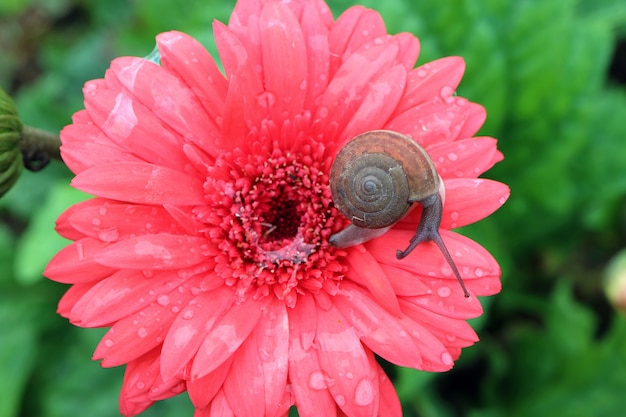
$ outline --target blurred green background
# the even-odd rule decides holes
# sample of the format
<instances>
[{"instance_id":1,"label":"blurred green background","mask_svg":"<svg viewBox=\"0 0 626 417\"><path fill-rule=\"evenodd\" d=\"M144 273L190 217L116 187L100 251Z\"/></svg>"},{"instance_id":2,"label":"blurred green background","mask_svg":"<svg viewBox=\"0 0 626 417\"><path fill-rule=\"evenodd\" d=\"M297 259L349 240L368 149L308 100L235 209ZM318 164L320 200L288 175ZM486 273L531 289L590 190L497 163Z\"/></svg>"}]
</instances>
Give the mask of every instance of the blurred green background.
<instances>
[{"instance_id":1,"label":"blurred green background","mask_svg":"<svg viewBox=\"0 0 626 417\"><path fill-rule=\"evenodd\" d=\"M482 341L465 351L453 371L440 375L387 367L398 389L406 416L438 417L457 416L626 416L626 319L611 307L603 292L603 276L611 260L626 244L626 3L622 0L387 0L359 2L381 11L390 32L410 31L420 37L422 48L420 63L447 55L460 55L466 58L467 71L458 93L487 107L488 119L480 134L497 137L506 159L485 175L511 185L512 197L498 213L462 231L490 249L503 268L503 292L485 300L486 315L474 322ZM54 220L63 209L85 197L67 186L72 174L56 161L39 173L24 172L17 185L0 200L0 417L116 416L123 369L103 369L89 358L104 330L76 329L54 313L65 287L43 279L41 273L47 262L66 242L53 232ZM24 123L57 133L82 106L82 83L102 76L112 58L122 55L146 56L153 48L156 33L177 28L198 38L212 51L211 21L227 21L234 1L192 0L177 2L170 0L0 0L0 86L14 96ZM143 416L190 416L194 413L185 395L153 405ZM336 16L355 1L337 0L329 2Z\"/></svg>"}]
</instances>

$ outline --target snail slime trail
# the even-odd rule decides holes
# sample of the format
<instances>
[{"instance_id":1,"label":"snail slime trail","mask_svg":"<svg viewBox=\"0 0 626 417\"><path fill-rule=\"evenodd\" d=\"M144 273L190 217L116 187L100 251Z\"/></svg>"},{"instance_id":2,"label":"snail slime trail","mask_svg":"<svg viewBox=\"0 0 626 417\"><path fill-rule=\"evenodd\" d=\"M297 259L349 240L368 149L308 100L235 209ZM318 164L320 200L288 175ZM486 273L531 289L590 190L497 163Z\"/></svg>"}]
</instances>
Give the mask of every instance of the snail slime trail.
<instances>
[{"instance_id":1,"label":"snail slime trail","mask_svg":"<svg viewBox=\"0 0 626 417\"><path fill-rule=\"evenodd\" d=\"M459 282L466 298L470 295L456 266L439 232L443 209L443 204L439 192L440 178L428 153L410 137L393 131L375 130L358 135L346 144L338 153L331 168L330 179L330 187L335 207L352 222L346 228L330 237L329 242L335 246L342 248L362 243L382 235L407 214L412 204L419 203L423 209L416 233L410 240L408 247L403 251L397 250L396 255L398 259L403 259L422 242L431 241L437 245Z\"/></svg>"}]
</instances>

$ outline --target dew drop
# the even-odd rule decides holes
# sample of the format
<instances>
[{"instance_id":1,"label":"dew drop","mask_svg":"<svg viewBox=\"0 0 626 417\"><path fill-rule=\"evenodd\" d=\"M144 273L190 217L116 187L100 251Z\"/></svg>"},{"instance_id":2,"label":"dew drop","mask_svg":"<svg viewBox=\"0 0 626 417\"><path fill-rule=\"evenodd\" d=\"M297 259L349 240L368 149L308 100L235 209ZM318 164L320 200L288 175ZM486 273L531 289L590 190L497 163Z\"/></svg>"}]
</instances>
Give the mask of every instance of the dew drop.
<instances>
[{"instance_id":1,"label":"dew drop","mask_svg":"<svg viewBox=\"0 0 626 417\"><path fill-rule=\"evenodd\" d=\"M309 379L309 385L312 389L319 390L326 389L327 387L324 374L320 371L315 371L310 374Z\"/></svg>"},{"instance_id":2,"label":"dew drop","mask_svg":"<svg viewBox=\"0 0 626 417\"><path fill-rule=\"evenodd\" d=\"M457 337L456 335L449 333L446 334L446 340L447 338L448 342L452 342L456 341Z\"/></svg>"},{"instance_id":3,"label":"dew drop","mask_svg":"<svg viewBox=\"0 0 626 417\"><path fill-rule=\"evenodd\" d=\"M498 200L501 205L502 205L506 202L506 198L504 197L500 197L499 200Z\"/></svg>"},{"instance_id":4,"label":"dew drop","mask_svg":"<svg viewBox=\"0 0 626 417\"><path fill-rule=\"evenodd\" d=\"M103 216L106 215L107 211L107 208L105 207L100 207L99 210L99 214Z\"/></svg>"},{"instance_id":5,"label":"dew drop","mask_svg":"<svg viewBox=\"0 0 626 417\"><path fill-rule=\"evenodd\" d=\"M445 99L450 97L454 92L454 90L452 87L448 86L445 86L441 88L440 93L441 97Z\"/></svg>"},{"instance_id":6,"label":"dew drop","mask_svg":"<svg viewBox=\"0 0 626 417\"><path fill-rule=\"evenodd\" d=\"M157 303L162 306L165 306L169 304L170 302L170 300L168 296L164 294L163 294L157 297Z\"/></svg>"},{"instance_id":7,"label":"dew drop","mask_svg":"<svg viewBox=\"0 0 626 417\"><path fill-rule=\"evenodd\" d=\"M139 381L136 383L136 387L140 390L143 390L145 387L145 383L141 381Z\"/></svg>"},{"instance_id":8,"label":"dew drop","mask_svg":"<svg viewBox=\"0 0 626 417\"><path fill-rule=\"evenodd\" d=\"M140 327L137 331L137 335L141 338L145 338L147 336L148 332L146 328L144 327Z\"/></svg>"},{"instance_id":9,"label":"dew drop","mask_svg":"<svg viewBox=\"0 0 626 417\"><path fill-rule=\"evenodd\" d=\"M484 270L483 272L482 268L477 267L476 269L475 267L474 273L476 277L482 277L484 274Z\"/></svg>"},{"instance_id":10,"label":"dew drop","mask_svg":"<svg viewBox=\"0 0 626 417\"><path fill-rule=\"evenodd\" d=\"M351 372L347 372L349 373L346 373L346 378L349 379L353 379L354 376L353 375Z\"/></svg>"},{"instance_id":11,"label":"dew drop","mask_svg":"<svg viewBox=\"0 0 626 417\"><path fill-rule=\"evenodd\" d=\"M114 341L111 339L109 338L104 340L104 345L105 347L109 347L109 348L113 346L114 345Z\"/></svg>"},{"instance_id":12,"label":"dew drop","mask_svg":"<svg viewBox=\"0 0 626 417\"><path fill-rule=\"evenodd\" d=\"M422 69L418 69L417 72L417 76L421 78L427 77L428 73L426 70Z\"/></svg>"},{"instance_id":13,"label":"dew drop","mask_svg":"<svg viewBox=\"0 0 626 417\"><path fill-rule=\"evenodd\" d=\"M93 218L91 223L95 226L99 226L101 223L101 219L96 217L94 218Z\"/></svg>"},{"instance_id":14,"label":"dew drop","mask_svg":"<svg viewBox=\"0 0 626 417\"><path fill-rule=\"evenodd\" d=\"M454 362L452 357L449 352L446 351L441 354L441 358L442 362L446 365L452 365Z\"/></svg>"},{"instance_id":15,"label":"dew drop","mask_svg":"<svg viewBox=\"0 0 626 417\"><path fill-rule=\"evenodd\" d=\"M363 379L356 385L355 395L354 399L356 404L361 406L365 406L371 404L374 400L375 396L375 392L374 387L372 383L369 379Z\"/></svg>"},{"instance_id":16,"label":"dew drop","mask_svg":"<svg viewBox=\"0 0 626 417\"><path fill-rule=\"evenodd\" d=\"M342 407L346 404L346 400L344 396L340 394L334 397L335 401L338 406Z\"/></svg>"},{"instance_id":17,"label":"dew drop","mask_svg":"<svg viewBox=\"0 0 626 417\"><path fill-rule=\"evenodd\" d=\"M321 118L325 118L327 117L329 112L327 107L320 107L319 110L319 115Z\"/></svg>"},{"instance_id":18,"label":"dew drop","mask_svg":"<svg viewBox=\"0 0 626 417\"><path fill-rule=\"evenodd\" d=\"M305 91L307 88L307 82L306 80L302 80L299 85L300 90Z\"/></svg>"},{"instance_id":19,"label":"dew drop","mask_svg":"<svg viewBox=\"0 0 626 417\"><path fill-rule=\"evenodd\" d=\"M171 308L171 312L175 314L179 313L180 311L180 307L176 306L174 306Z\"/></svg>"},{"instance_id":20,"label":"dew drop","mask_svg":"<svg viewBox=\"0 0 626 417\"><path fill-rule=\"evenodd\" d=\"M455 211L453 211L450 215L452 220L457 221L459 218L459 212Z\"/></svg>"},{"instance_id":21,"label":"dew drop","mask_svg":"<svg viewBox=\"0 0 626 417\"><path fill-rule=\"evenodd\" d=\"M104 242L112 242L116 241L119 237L120 235L119 231L117 227L112 227L107 229L99 231L97 234L99 239Z\"/></svg>"},{"instance_id":22,"label":"dew drop","mask_svg":"<svg viewBox=\"0 0 626 417\"><path fill-rule=\"evenodd\" d=\"M437 293L439 297L445 298L451 295L451 290L450 288L446 286L442 286L437 289Z\"/></svg>"},{"instance_id":23,"label":"dew drop","mask_svg":"<svg viewBox=\"0 0 626 417\"><path fill-rule=\"evenodd\" d=\"M183 313L182 317L183 319L188 320L192 318L193 318L194 314L193 310L187 310Z\"/></svg>"},{"instance_id":24,"label":"dew drop","mask_svg":"<svg viewBox=\"0 0 626 417\"><path fill-rule=\"evenodd\" d=\"M458 155L455 153L451 152L450 154L449 152L447 156L449 160L453 162L458 160Z\"/></svg>"}]
</instances>

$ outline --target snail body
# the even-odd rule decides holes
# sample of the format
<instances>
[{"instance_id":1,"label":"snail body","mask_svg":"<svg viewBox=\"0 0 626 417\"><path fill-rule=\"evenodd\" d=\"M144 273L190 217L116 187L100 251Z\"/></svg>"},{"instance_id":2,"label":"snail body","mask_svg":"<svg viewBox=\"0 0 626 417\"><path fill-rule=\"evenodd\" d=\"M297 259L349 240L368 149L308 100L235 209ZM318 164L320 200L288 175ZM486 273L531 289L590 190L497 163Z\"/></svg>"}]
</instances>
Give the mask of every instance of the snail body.
<instances>
[{"instance_id":1,"label":"snail body","mask_svg":"<svg viewBox=\"0 0 626 417\"><path fill-rule=\"evenodd\" d=\"M330 174L330 187L335 207L352 222L349 226L329 238L330 243L338 247L346 247L362 243L382 235L406 215L415 203L419 203L423 209L421 218L416 233L404 251L397 250L396 255L398 259L404 258L423 241L432 241L437 245L459 281L466 297L469 295L458 270L439 233L443 207L440 191L440 178L432 161L426 150L411 138L396 132L384 130L376 130L363 133L350 141L340 150L333 163Z\"/></svg>"}]
</instances>

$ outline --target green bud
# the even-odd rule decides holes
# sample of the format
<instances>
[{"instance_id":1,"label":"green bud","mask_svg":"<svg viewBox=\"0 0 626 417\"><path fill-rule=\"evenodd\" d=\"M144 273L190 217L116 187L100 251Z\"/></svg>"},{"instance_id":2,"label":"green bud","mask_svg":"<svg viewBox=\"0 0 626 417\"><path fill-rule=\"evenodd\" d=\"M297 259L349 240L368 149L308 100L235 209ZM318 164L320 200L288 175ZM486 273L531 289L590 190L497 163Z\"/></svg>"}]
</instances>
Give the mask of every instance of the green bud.
<instances>
[{"instance_id":1,"label":"green bud","mask_svg":"<svg viewBox=\"0 0 626 417\"><path fill-rule=\"evenodd\" d=\"M20 176L23 165L23 161L20 146L20 139L23 127L21 122L17 115L17 111L11 98L0 88L0 197L6 193L14 184Z\"/></svg>"},{"instance_id":2,"label":"green bud","mask_svg":"<svg viewBox=\"0 0 626 417\"><path fill-rule=\"evenodd\" d=\"M610 302L616 310L626 313L626 249L621 251L610 261L605 274L605 283L604 287L606 295Z\"/></svg>"}]
</instances>

